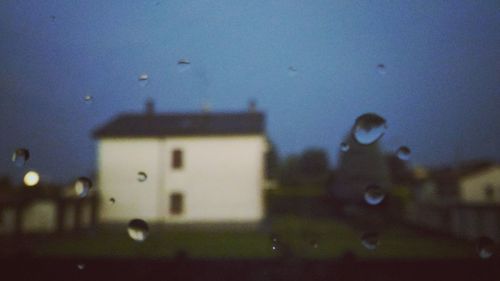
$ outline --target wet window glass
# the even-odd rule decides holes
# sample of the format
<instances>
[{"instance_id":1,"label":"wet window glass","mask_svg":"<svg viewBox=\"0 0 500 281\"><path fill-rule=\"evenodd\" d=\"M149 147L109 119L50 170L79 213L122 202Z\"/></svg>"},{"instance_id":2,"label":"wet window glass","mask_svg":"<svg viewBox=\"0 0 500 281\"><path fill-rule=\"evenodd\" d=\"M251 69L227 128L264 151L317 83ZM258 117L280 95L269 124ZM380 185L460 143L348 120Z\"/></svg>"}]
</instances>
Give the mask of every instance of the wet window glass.
<instances>
[{"instance_id":1,"label":"wet window glass","mask_svg":"<svg viewBox=\"0 0 500 281\"><path fill-rule=\"evenodd\" d=\"M157 275L180 280L499 280L500 230L500 47L500 6L498 1L417 1L413 2L327 1L154 0L96 1L0 1L0 268L1 275L35 280L52 271L69 280L83 276L98 280L101 272L148 280Z\"/></svg>"}]
</instances>

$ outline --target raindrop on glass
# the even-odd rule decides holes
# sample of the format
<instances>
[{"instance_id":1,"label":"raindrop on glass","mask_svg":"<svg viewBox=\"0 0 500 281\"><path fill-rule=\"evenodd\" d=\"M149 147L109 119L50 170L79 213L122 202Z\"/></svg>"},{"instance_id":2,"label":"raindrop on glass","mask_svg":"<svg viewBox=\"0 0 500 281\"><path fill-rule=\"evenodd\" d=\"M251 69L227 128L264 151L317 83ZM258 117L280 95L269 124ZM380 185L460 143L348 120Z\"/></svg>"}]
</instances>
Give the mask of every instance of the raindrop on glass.
<instances>
[{"instance_id":1,"label":"raindrop on glass","mask_svg":"<svg viewBox=\"0 0 500 281\"><path fill-rule=\"evenodd\" d=\"M92 182L89 178L85 177L79 177L76 181L74 185L74 188L77 195L82 198L87 196L89 192L92 187Z\"/></svg>"},{"instance_id":2,"label":"raindrop on glass","mask_svg":"<svg viewBox=\"0 0 500 281\"><path fill-rule=\"evenodd\" d=\"M364 195L364 198L367 203L371 205L376 205L380 204L383 200L385 196L385 194L381 187L377 185L373 184L366 187Z\"/></svg>"},{"instance_id":3,"label":"raindrop on glass","mask_svg":"<svg viewBox=\"0 0 500 281\"><path fill-rule=\"evenodd\" d=\"M374 113L367 113L358 117L355 122L353 129L353 135L355 140L359 143L364 145L368 145L373 143L379 140L384 134L387 128L386 120L380 116Z\"/></svg>"},{"instance_id":4,"label":"raindrop on glass","mask_svg":"<svg viewBox=\"0 0 500 281\"><path fill-rule=\"evenodd\" d=\"M32 187L38 184L40 179L40 177L38 173L34 171L28 171L25 175L23 179L24 184L27 186Z\"/></svg>"},{"instance_id":5,"label":"raindrop on glass","mask_svg":"<svg viewBox=\"0 0 500 281\"><path fill-rule=\"evenodd\" d=\"M276 252L280 250L280 241L277 235L273 234L270 236L272 245L271 244L271 249Z\"/></svg>"},{"instance_id":6,"label":"raindrop on glass","mask_svg":"<svg viewBox=\"0 0 500 281\"><path fill-rule=\"evenodd\" d=\"M14 151L14 152L11 159L12 161L17 167L21 167L25 165L26 161L28 161L30 157L30 153L28 149L23 148L19 148Z\"/></svg>"},{"instance_id":7,"label":"raindrop on glass","mask_svg":"<svg viewBox=\"0 0 500 281\"><path fill-rule=\"evenodd\" d=\"M377 248L379 241L379 236L377 232L365 232L361 237L361 243L366 249L370 250L374 250Z\"/></svg>"},{"instance_id":8,"label":"raindrop on glass","mask_svg":"<svg viewBox=\"0 0 500 281\"><path fill-rule=\"evenodd\" d=\"M52 15L50 17L51 21L55 21L56 20L56 16Z\"/></svg>"},{"instance_id":9,"label":"raindrop on glass","mask_svg":"<svg viewBox=\"0 0 500 281\"><path fill-rule=\"evenodd\" d=\"M138 178L137 178L139 182L143 182L146 181L147 177L147 174L146 173L141 171L142 172L138 172Z\"/></svg>"},{"instance_id":10,"label":"raindrop on glass","mask_svg":"<svg viewBox=\"0 0 500 281\"><path fill-rule=\"evenodd\" d=\"M350 147L348 143L344 142L343 141L340 145L340 150L343 152L345 152L349 151Z\"/></svg>"},{"instance_id":11,"label":"raindrop on glass","mask_svg":"<svg viewBox=\"0 0 500 281\"><path fill-rule=\"evenodd\" d=\"M481 236L483 237L479 237L476 241L476 246L477 252L480 258L484 259L488 259L489 258L494 254L494 250L495 246L493 240L487 237Z\"/></svg>"},{"instance_id":12,"label":"raindrop on glass","mask_svg":"<svg viewBox=\"0 0 500 281\"><path fill-rule=\"evenodd\" d=\"M406 161L410 159L411 151L407 146L400 146L396 152L396 156L401 160Z\"/></svg>"},{"instance_id":13,"label":"raindrop on glass","mask_svg":"<svg viewBox=\"0 0 500 281\"><path fill-rule=\"evenodd\" d=\"M139 242L143 242L147 237L149 233L149 229L148 225L144 220L138 219L133 219L129 222L127 231L130 237L135 241Z\"/></svg>"},{"instance_id":14,"label":"raindrop on glass","mask_svg":"<svg viewBox=\"0 0 500 281\"><path fill-rule=\"evenodd\" d=\"M144 73L140 75L139 75L138 79L140 86L144 87L148 84L149 78L148 74Z\"/></svg>"},{"instance_id":15,"label":"raindrop on glass","mask_svg":"<svg viewBox=\"0 0 500 281\"><path fill-rule=\"evenodd\" d=\"M93 96L89 95L85 95L83 99L84 99L85 102L89 104L90 102L91 104L93 100Z\"/></svg>"},{"instance_id":16,"label":"raindrop on glass","mask_svg":"<svg viewBox=\"0 0 500 281\"><path fill-rule=\"evenodd\" d=\"M376 68L378 73L384 75L382 74L386 74L386 68L384 64L377 64Z\"/></svg>"},{"instance_id":17,"label":"raindrop on glass","mask_svg":"<svg viewBox=\"0 0 500 281\"><path fill-rule=\"evenodd\" d=\"M179 59L177 63L178 71L181 72L187 71L190 67L191 62L186 58L181 58L183 59Z\"/></svg>"},{"instance_id":18,"label":"raindrop on glass","mask_svg":"<svg viewBox=\"0 0 500 281\"><path fill-rule=\"evenodd\" d=\"M298 72L297 68L296 68L293 66L289 66L288 69L288 74L291 78L292 77L296 76Z\"/></svg>"},{"instance_id":19,"label":"raindrop on glass","mask_svg":"<svg viewBox=\"0 0 500 281\"><path fill-rule=\"evenodd\" d=\"M113 204L116 202L115 198L112 197L108 200Z\"/></svg>"},{"instance_id":20,"label":"raindrop on glass","mask_svg":"<svg viewBox=\"0 0 500 281\"><path fill-rule=\"evenodd\" d=\"M85 268L85 264L81 263L80 262L77 266L77 267L79 270L83 270Z\"/></svg>"}]
</instances>

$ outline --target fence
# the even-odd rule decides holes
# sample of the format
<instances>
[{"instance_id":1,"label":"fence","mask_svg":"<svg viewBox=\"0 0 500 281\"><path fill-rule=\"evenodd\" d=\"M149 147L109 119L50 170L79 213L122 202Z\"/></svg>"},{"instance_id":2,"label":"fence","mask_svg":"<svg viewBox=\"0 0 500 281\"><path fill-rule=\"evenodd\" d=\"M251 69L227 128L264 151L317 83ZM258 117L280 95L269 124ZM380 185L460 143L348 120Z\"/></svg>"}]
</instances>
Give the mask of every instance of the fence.
<instances>
[{"instance_id":1,"label":"fence","mask_svg":"<svg viewBox=\"0 0 500 281\"><path fill-rule=\"evenodd\" d=\"M97 223L97 216L98 200L97 196L93 195L85 198L69 198L49 196L44 196L33 198L3 198L0 203L0 234L7 235L18 235L32 233L60 233L79 230L94 227Z\"/></svg>"},{"instance_id":2,"label":"fence","mask_svg":"<svg viewBox=\"0 0 500 281\"><path fill-rule=\"evenodd\" d=\"M494 204L464 204L458 203L442 205L427 203L414 203L408 210L407 217L412 223L432 229L448 233L460 238L473 239L483 235L493 238L500 237L500 205Z\"/></svg>"}]
</instances>

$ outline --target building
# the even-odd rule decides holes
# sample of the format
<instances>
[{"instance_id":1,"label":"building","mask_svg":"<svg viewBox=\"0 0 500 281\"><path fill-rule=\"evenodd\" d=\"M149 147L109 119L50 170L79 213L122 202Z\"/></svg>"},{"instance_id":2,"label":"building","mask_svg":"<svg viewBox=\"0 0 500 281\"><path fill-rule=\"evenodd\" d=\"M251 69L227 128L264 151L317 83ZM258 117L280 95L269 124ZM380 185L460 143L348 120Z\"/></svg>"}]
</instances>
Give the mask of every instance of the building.
<instances>
[{"instance_id":1,"label":"building","mask_svg":"<svg viewBox=\"0 0 500 281\"><path fill-rule=\"evenodd\" d=\"M145 113L121 115L94 131L94 136L97 140L98 184L102 200L99 221L107 223L128 221L134 218L140 218L150 222L186 223L211 222L239 222L252 223L260 221L264 215L263 195L265 154L268 148L268 143L265 131L265 114L255 111L255 105L251 104L248 112L224 113L208 112L155 114L152 102L148 102Z\"/></svg>"},{"instance_id":2,"label":"building","mask_svg":"<svg viewBox=\"0 0 500 281\"><path fill-rule=\"evenodd\" d=\"M500 203L500 166L495 165L461 177L458 182L459 194L460 199L462 202L479 203Z\"/></svg>"}]
</instances>

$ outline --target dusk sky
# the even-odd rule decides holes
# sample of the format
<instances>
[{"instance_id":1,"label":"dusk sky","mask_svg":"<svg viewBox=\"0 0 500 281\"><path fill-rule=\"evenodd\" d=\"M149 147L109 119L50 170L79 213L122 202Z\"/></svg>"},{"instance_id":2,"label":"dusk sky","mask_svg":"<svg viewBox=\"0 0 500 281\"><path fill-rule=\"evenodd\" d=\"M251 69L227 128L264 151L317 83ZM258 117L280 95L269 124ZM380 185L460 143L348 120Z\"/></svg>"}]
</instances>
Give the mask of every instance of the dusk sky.
<instances>
[{"instance_id":1,"label":"dusk sky","mask_svg":"<svg viewBox=\"0 0 500 281\"><path fill-rule=\"evenodd\" d=\"M299 152L308 147L321 147L328 151L332 164L337 164L340 143L359 114L376 112L387 120L388 129L381 141L386 151L395 151L400 144L412 148L412 165L445 165L457 160L484 158L500 160L500 1L286 1L183 0L173 1L23 1L7 0L0 3L0 175L8 175L17 181L27 169L40 171L43 180L60 182L91 174L95 168L95 145L90 132L121 112L142 111L147 97L154 98L157 112L200 111L203 103L209 103L214 111L245 111L249 99L256 99L258 108L267 113L267 131L282 155ZM25 168L12 166L11 154L18 147L27 147L32 155ZM149 75L149 84L141 86L137 78L144 73ZM177 63L182 58L192 62L187 69L181 69ZM92 102L84 101L86 94L93 97ZM384 72L377 69L379 63L384 65Z\"/></svg>"}]
</instances>

